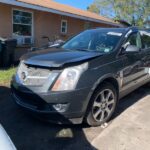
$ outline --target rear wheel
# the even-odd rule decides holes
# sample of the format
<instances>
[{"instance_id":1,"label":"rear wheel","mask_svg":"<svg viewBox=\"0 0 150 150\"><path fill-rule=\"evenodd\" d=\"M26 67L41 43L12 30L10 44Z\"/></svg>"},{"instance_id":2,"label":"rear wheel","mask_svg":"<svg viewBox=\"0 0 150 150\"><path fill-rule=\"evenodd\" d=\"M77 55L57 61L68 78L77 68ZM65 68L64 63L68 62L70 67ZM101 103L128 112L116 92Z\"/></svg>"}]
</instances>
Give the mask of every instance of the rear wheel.
<instances>
[{"instance_id":1,"label":"rear wheel","mask_svg":"<svg viewBox=\"0 0 150 150\"><path fill-rule=\"evenodd\" d=\"M106 82L101 85L100 84L100 88L98 88L93 96L92 95L91 101L89 105L88 111L86 117L86 122L91 126L98 126L108 121L112 116L115 110L117 103L117 94L116 90L112 84Z\"/></svg>"}]
</instances>

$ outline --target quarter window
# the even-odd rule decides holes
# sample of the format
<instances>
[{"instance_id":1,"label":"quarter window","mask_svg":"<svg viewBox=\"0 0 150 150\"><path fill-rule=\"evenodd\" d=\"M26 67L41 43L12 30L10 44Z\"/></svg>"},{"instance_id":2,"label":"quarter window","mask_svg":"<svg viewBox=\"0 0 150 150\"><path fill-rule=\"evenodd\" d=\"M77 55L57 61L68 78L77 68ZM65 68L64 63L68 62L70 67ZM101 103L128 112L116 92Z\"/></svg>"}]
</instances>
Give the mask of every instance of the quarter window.
<instances>
[{"instance_id":1,"label":"quarter window","mask_svg":"<svg viewBox=\"0 0 150 150\"><path fill-rule=\"evenodd\" d=\"M67 20L62 20L61 23L61 33L66 34L67 32Z\"/></svg>"},{"instance_id":2,"label":"quarter window","mask_svg":"<svg viewBox=\"0 0 150 150\"><path fill-rule=\"evenodd\" d=\"M13 33L16 37L17 35L22 36L32 36L32 13L28 12L26 12L18 10L13 10Z\"/></svg>"}]
</instances>

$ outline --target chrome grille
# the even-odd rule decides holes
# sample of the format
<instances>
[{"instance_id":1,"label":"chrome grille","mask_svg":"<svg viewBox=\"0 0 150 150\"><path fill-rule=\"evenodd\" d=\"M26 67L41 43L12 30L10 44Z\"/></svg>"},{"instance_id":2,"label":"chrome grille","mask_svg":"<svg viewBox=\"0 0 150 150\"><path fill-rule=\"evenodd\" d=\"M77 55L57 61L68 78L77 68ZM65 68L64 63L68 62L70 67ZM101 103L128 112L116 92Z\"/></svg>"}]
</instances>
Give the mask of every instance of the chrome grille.
<instances>
[{"instance_id":1,"label":"chrome grille","mask_svg":"<svg viewBox=\"0 0 150 150\"><path fill-rule=\"evenodd\" d=\"M26 85L39 86L43 85L48 79L51 73L52 72L48 69L33 67L27 65L22 62L19 67L18 71L18 75L20 80L22 84Z\"/></svg>"}]
</instances>

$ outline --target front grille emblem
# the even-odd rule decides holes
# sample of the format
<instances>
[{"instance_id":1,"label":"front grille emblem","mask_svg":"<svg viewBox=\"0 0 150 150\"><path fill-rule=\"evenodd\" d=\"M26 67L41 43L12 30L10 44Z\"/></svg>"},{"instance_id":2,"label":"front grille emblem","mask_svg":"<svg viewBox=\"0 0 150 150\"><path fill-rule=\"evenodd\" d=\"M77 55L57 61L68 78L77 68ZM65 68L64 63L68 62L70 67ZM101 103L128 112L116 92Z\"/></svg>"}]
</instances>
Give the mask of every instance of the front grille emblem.
<instances>
[{"instance_id":1,"label":"front grille emblem","mask_svg":"<svg viewBox=\"0 0 150 150\"><path fill-rule=\"evenodd\" d=\"M22 80L25 81L27 79L28 73L26 72L22 72L21 75Z\"/></svg>"}]
</instances>

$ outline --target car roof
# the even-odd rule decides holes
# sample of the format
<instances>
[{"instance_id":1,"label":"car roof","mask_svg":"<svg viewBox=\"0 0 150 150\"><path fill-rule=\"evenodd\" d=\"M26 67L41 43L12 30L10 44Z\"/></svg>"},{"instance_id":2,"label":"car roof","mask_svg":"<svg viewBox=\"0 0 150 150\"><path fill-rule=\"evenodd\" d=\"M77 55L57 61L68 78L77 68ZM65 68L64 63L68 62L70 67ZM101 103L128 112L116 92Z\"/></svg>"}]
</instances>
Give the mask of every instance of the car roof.
<instances>
[{"instance_id":1,"label":"car roof","mask_svg":"<svg viewBox=\"0 0 150 150\"><path fill-rule=\"evenodd\" d=\"M98 27L100 28L90 29L88 30L90 31L94 30L92 31L104 31L108 32L106 31L110 32L108 31L115 32L125 33L128 32L130 30L132 30L134 33L134 31L138 31L138 28L136 27L120 28L102 28Z\"/></svg>"},{"instance_id":2,"label":"car roof","mask_svg":"<svg viewBox=\"0 0 150 150\"><path fill-rule=\"evenodd\" d=\"M131 26L133 27L121 28L100 28L90 29L87 31L99 31L110 32L121 33L125 35L129 33L133 33L139 31L140 33L144 32L142 33L148 33L150 36L150 29L143 28L139 28L135 26Z\"/></svg>"}]
</instances>

